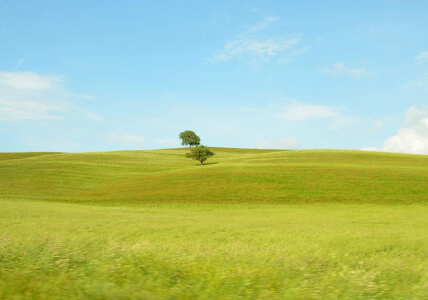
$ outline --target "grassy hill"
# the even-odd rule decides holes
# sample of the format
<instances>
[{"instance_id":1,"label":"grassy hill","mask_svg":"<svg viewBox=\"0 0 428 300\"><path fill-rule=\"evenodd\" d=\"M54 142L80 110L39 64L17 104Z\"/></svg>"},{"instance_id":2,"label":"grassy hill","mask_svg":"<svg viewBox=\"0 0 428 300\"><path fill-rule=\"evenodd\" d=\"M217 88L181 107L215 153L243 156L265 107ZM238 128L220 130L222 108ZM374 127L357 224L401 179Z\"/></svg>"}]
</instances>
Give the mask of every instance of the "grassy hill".
<instances>
[{"instance_id":1,"label":"grassy hill","mask_svg":"<svg viewBox=\"0 0 428 300\"><path fill-rule=\"evenodd\" d=\"M428 299L428 156L350 151L286 151L213 148L216 154L204 167L184 157L185 149L68 154L64 153L5 153L0 155L0 299L278 299Z\"/></svg>"},{"instance_id":2,"label":"grassy hill","mask_svg":"<svg viewBox=\"0 0 428 300\"><path fill-rule=\"evenodd\" d=\"M428 181L428 156L352 151L318 150L288 151L212 148L217 154L203 166L184 157L188 149L178 149L143 151L128 151L68 154L64 153L0 153L0 197L7 199L31 199L51 201L83 202L107 204L170 203L202 202L207 203L313 203L317 202L354 203L428 203L427 185Z\"/></svg>"}]
</instances>

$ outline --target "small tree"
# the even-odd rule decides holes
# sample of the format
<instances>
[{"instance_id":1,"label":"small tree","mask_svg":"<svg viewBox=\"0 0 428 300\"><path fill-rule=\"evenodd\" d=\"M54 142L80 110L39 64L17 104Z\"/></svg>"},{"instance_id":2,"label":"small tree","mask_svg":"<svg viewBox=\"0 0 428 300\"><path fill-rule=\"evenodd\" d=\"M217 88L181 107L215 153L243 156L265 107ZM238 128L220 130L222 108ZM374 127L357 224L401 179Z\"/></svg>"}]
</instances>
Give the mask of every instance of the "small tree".
<instances>
[{"instance_id":1,"label":"small tree","mask_svg":"<svg viewBox=\"0 0 428 300\"><path fill-rule=\"evenodd\" d=\"M188 130L185 131L180 133L179 136L179 137L182 141L181 145L189 145L189 147L196 146L198 146L200 143L200 137L195 134L195 132Z\"/></svg>"},{"instance_id":2,"label":"small tree","mask_svg":"<svg viewBox=\"0 0 428 300\"><path fill-rule=\"evenodd\" d=\"M192 150L191 148L190 153L188 153L187 152L186 157L191 158L200 162L202 164L201 165L209 158L214 155L216 154L213 152L208 148L202 145L199 146L195 146Z\"/></svg>"}]
</instances>

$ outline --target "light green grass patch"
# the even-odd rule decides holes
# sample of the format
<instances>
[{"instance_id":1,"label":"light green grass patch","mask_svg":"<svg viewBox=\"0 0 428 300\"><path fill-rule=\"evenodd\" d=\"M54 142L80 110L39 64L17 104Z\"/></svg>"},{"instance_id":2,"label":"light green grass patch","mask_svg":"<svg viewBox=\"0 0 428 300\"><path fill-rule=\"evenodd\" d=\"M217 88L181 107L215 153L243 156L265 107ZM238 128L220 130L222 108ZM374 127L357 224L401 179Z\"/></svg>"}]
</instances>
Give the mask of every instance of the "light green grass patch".
<instances>
[{"instance_id":1,"label":"light green grass patch","mask_svg":"<svg viewBox=\"0 0 428 300\"><path fill-rule=\"evenodd\" d=\"M230 205L203 204L143 205L139 207L110 207L2 200L0 216L0 298L55 299L302 299L423 299L428 297L428 207L423 205L397 206L340 204L284 205Z\"/></svg>"}]
</instances>

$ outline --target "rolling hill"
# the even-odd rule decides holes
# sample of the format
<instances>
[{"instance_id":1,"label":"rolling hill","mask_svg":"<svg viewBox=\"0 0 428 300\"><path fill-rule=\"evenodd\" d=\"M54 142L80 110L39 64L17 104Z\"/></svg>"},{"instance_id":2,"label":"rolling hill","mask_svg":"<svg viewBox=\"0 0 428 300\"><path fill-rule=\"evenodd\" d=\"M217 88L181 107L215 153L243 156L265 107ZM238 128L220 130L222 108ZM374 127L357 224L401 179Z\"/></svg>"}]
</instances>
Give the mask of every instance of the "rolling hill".
<instances>
[{"instance_id":1,"label":"rolling hill","mask_svg":"<svg viewBox=\"0 0 428 300\"><path fill-rule=\"evenodd\" d=\"M0 299L285 299L428 299L428 218L428 156L352 151L323 150L289 151L212 148L217 154L203 166L184 157L187 149L85 153L0 153Z\"/></svg>"},{"instance_id":2,"label":"rolling hill","mask_svg":"<svg viewBox=\"0 0 428 300\"><path fill-rule=\"evenodd\" d=\"M50 201L80 202L106 204L173 203L201 202L208 203L316 203L323 202L346 203L385 203L396 204L428 202L428 156L339 150L316 150L290 151L213 148L216 155L203 166L184 157L188 149L176 149L141 151L127 151L88 153L0 153L0 196L4 199L26 199Z\"/></svg>"}]
</instances>

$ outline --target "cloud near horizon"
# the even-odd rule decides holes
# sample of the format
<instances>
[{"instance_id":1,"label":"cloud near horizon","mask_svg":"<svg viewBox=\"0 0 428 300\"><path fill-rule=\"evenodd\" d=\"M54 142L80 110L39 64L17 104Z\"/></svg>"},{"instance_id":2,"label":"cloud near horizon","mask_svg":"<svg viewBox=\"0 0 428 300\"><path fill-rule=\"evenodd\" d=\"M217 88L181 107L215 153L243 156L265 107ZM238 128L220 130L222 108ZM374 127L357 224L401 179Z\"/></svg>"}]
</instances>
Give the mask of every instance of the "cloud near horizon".
<instances>
[{"instance_id":1,"label":"cloud near horizon","mask_svg":"<svg viewBox=\"0 0 428 300\"><path fill-rule=\"evenodd\" d=\"M412 105L406 112L406 118L402 127L398 130L397 134L388 138L385 142L382 148L365 148L362 150L378 151L393 152L415 154L428 154L428 111L423 111Z\"/></svg>"}]
</instances>

